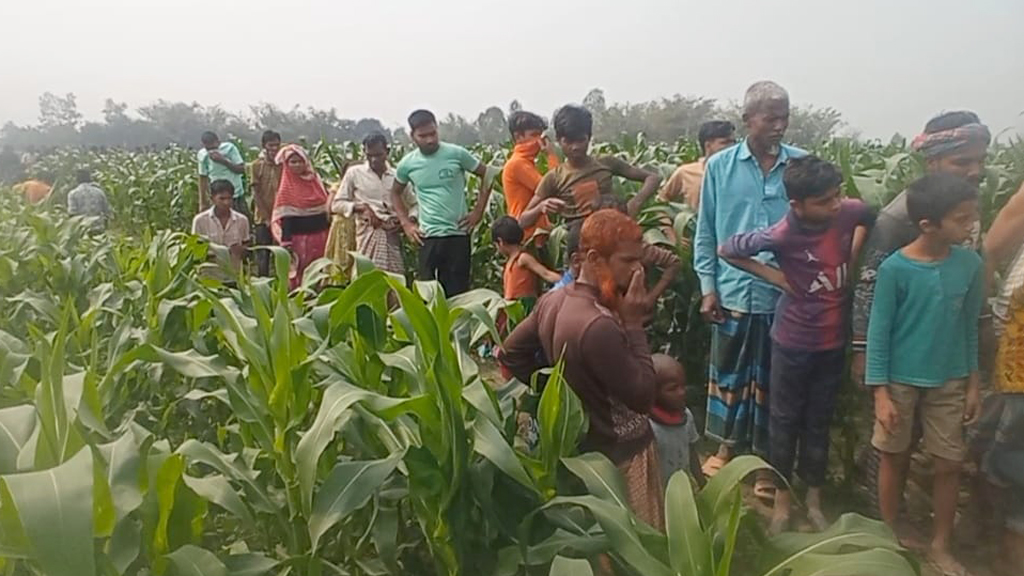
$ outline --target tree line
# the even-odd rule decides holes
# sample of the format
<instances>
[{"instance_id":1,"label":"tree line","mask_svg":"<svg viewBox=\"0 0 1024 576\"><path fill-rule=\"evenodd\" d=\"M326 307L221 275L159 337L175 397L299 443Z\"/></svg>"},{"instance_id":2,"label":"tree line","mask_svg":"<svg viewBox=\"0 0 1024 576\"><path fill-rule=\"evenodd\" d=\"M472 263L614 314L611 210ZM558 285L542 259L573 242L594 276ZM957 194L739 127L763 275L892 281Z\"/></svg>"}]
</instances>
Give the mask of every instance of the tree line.
<instances>
[{"instance_id":1,"label":"tree line","mask_svg":"<svg viewBox=\"0 0 1024 576\"><path fill-rule=\"evenodd\" d=\"M391 129L375 118L350 119L340 116L338 110L296 106L288 110L266 102L251 106L243 113L228 111L219 106L161 100L137 108L130 112L128 104L107 99L103 108L101 121L86 121L78 109L76 97L72 92L62 96L47 92L40 96L38 122L34 125L19 125L8 121L0 130L0 144L20 150L60 147L115 147L131 149L172 145L196 146L201 131L212 130L224 137L257 143L263 130L269 128L280 132L286 140L360 141L369 133L380 132L397 142L408 142L406 128ZM583 98L582 104L594 114L596 140L616 140L624 134L635 135L643 132L650 141L672 142L682 138L695 138L701 123L713 119L726 119L741 127L741 111L738 104L699 97L676 96L637 103L608 103L602 90L596 87ZM497 145L508 141L507 114L523 107L514 99L506 109L491 105L474 119L451 113L440 120L439 128L443 139L462 145L485 144ZM788 140L799 145L810 145L828 138L846 127L840 112L831 107L793 106ZM554 111L531 110L550 117Z\"/></svg>"}]
</instances>

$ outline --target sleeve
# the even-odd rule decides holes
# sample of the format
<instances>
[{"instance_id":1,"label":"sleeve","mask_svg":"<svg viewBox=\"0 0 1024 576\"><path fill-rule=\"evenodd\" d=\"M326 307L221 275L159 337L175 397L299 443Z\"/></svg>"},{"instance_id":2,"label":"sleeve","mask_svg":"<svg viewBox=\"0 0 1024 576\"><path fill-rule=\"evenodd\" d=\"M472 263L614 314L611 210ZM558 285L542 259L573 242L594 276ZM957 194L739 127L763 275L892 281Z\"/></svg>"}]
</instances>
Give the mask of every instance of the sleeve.
<instances>
[{"instance_id":1,"label":"sleeve","mask_svg":"<svg viewBox=\"0 0 1024 576\"><path fill-rule=\"evenodd\" d=\"M529 190L536 190L543 177L536 168L532 168L526 162L516 162L506 165L506 170L510 170L508 177L510 181L518 184Z\"/></svg>"},{"instance_id":2,"label":"sleeve","mask_svg":"<svg viewBox=\"0 0 1024 576\"><path fill-rule=\"evenodd\" d=\"M233 144L230 144L228 153L226 156L229 161L234 164L243 164L244 160L237 146Z\"/></svg>"},{"instance_id":3,"label":"sleeve","mask_svg":"<svg viewBox=\"0 0 1024 576\"><path fill-rule=\"evenodd\" d=\"M777 245L773 228L745 233L736 234L727 239L720 249L723 255L730 258L747 258L752 257L763 251L774 251Z\"/></svg>"},{"instance_id":4,"label":"sleeve","mask_svg":"<svg viewBox=\"0 0 1024 576\"><path fill-rule=\"evenodd\" d=\"M700 436L692 413L689 408L686 408L687 424L687 443L692 445L700 441Z\"/></svg>"},{"instance_id":5,"label":"sleeve","mask_svg":"<svg viewBox=\"0 0 1024 576\"><path fill-rule=\"evenodd\" d=\"M874 226L877 216L874 210L868 205L862 201L858 200L853 200L855 213L854 226L864 226L871 228Z\"/></svg>"},{"instance_id":6,"label":"sleeve","mask_svg":"<svg viewBox=\"0 0 1024 576\"><path fill-rule=\"evenodd\" d=\"M684 181L682 167L675 170L668 179L659 193L659 198L666 201L676 201L683 196Z\"/></svg>"},{"instance_id":7,"label":"sleeve","mask_svg":"<svg viewBox=\"0 0 1024 576\"><path fill-rule=\"evenodd\" d=\"M199 215L193 218L191 229L191 234L198 235L202 236L198 228Z\"/></svg>"},{"instance_id":8,"label":"sleeve","mask_svg":"<svg viewBox=\"0 0 1024 576\"><path fill-rule=\"evenodd\" d=\"M409 178L411 169L407 157L403 157L399 162L395 170L395 180L402 185L406 185L410 182Z\"/></svg>"},{"instance_id":9,"label":"sleeve","mask_svg":"<svg viewBox=\"0 0 1024 576\"><path fill-rule=\"evenodd\" d=\"M533 373L547 365L540 361L544 356L538 331L537 313L532 313L521 322L504 341L499 361L521 382L530 383Z\"/></svg>"},{"instance_id":10,"label":"sleeve","mask_svg":"<svg viewBox=\"0 0 1024 576\"><path fill-rule=\"evenodd\" d=\"M642 327L624 328L612 317L600 317L585 330L580 343L584 357L589 358L591 373L602 382L608 392L633 411L643 414L648 413L654 401L656 389L654 370L646 335Z\"/></svg>"},{"instance_id":11,"label":"sleeve","mask_svg":"<svg viewBox=\"0 0 1024 576\"><path fill-rule=\"evenodd\" d=\"M876 280L881 263L894 251L900 248L894 230L894 223L881 216L878 220L877 226L873 229L863 247L857 282L854 289L852 320L852 346L854 350L862 352L865 348L876 287Z\"/></svg>"},{"instance_id":12,"label":"sleeve","mask_svg":"<svg viewBox=\"0 0 1024 576\"><path fill-rule=\"evenodd\" d=\"M717 292L717 274L718 260L717 253L718 243L716 229L715 215L716 211L717 181L714 170L709 167L704 176L700 196L697 218L697 225L694 238L694 255L693 266L700 282L701 296Z\"/></svg>"},{"instance_id":13,"label":"sleeve","mask_svg":"<svg viewBox=\"0 0 1024 576\"><path fill-rule=\"evenodd\" d=\"M642 257L643 264L647 267L665 268L680 264L680 258L672 251L652 244L644 243Z\"/></svg>"},{"instance_id":14,"label":"sleeve","mask_svg":"<svg viewBox=\"0 0 1024 576\"><path fill-rule=\"evenodd\" d=\"M979 323L985 298L985 294L983 273L984 267L980 259L972 251L972 261L975 266L972 282L965 299L965 305L967 328L967 339L968 365L971 372L976 372L979 368Z\"/></svg>"},{"instance_id":15,"label":"sleeve","mask_svg":"<svg viewBox=\"0 0 1024 576\"><path fill-rule=\"evenodd\" d=\"M610 156L605 156L600 159L601 163L608 167L613 174L617 176L622 176L634 167L631 164L615 156L609 155Z\"/></svg>"},{"instance_id":16,"label":"sleeve","mask_svg":"<svg viewBox=\"0 0 1024 576\"><path fill-rule=\"evenodd\" d=\"M542 177L536 187L535 192L535 196L541 199L543 199L556 196L556 177L554 171L550 171Z\"/></svg>"},{"instance_id":17,"label":"sleeve","mask_svg":"<svg viewBox=\"0 0 1024 576\"><path fill-rule=\"evenodd\" d=\"M205 149L197 151L197 155L198 173L201 176L209 176L208 154Z\"/></svg>"},{"instance_id":18,"label":"sleeve","mask_svg":"<svg viewBox=\"0 0 1024 576\"><path fill-rule=\"evenodd\" d=\"M865 384L870 385L890 385L890 362L893 322L896 310L897 274L891 267L880 266L873 290L874 297L870 312L870 320L867 334Z\"/></svg>"},{"instance_id":19,"label":"sleeve","mask_svg":"<svg viewBox=\"0 0 1024 576\"><path fill-rule=\"evenodd\" d=\"M250 222L247 216L243 215L243 231L244 229L243 239L242 243L244 244L251 239L251 233Z\"/></svg>"},{"instance_id":20,"label":"sleeve","mask_svg":"<svg viewBox=\"0 0 1024 576\"><path fill-rule=\"evenodd\" d=\"M458 160L460 165L464 171L472 172L477 169L477 167L481 165L481 160L466 149L462 147L458 147Z\"/></svg>"},{"instance_id":21,"label":"sleeve","mask_svg":"<svg viewBox=\"0 0 1024 576\"><path fill-rule=\"evenodd\" d=\"M353 170L348 170L343 177L333 201L331 208L331 213L340 214L347 218L351 218L354 211L355 204L354 189L355 191Z\"/></svg>"}]
</instances>

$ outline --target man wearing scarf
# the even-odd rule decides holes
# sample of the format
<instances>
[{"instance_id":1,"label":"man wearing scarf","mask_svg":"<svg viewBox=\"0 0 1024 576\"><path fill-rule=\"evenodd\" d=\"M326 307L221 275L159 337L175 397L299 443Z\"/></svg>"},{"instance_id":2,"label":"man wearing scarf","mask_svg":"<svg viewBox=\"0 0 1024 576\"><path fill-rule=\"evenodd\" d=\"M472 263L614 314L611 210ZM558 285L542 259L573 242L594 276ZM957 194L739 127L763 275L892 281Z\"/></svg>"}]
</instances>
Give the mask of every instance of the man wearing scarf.
<instances>
[{"instance_id":1,"label":"man wearing scarf","mask_svg":"<svg viewBox=\"0 0 1024 576\"><path fill-rule=\"evenodd\" d=\"M547 157L547 166L549 170L557 166L559 161L552 144L544 135L547 124L541 116L525 111L516 111L509 118L509 128L515 146L511 155L503 168L502 179L507 214L518 220L533 198L536 189L542 178L535 162L539 154L544 151ZM524 239L528 241L539 228L544 235L551 227L546 214L542 214L534 225L524 228ZM536 243L541 246L544 236L539 236Z\"/></svg>"}]
</instances>

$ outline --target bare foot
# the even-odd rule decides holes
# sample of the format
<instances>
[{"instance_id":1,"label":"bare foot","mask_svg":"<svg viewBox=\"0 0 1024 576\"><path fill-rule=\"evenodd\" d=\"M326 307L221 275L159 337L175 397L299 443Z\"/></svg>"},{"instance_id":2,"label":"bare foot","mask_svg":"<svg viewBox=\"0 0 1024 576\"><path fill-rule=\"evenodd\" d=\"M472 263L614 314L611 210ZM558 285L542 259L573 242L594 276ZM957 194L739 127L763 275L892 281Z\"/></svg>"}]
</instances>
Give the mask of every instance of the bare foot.
<instances>
[{"instance_id":1,"label":"bare foot","mask_svg":"<svg viewBox=\"0 0 1024 576\"><path fill-rule=\"evenodd\" d=\"M927 555L928 562L944 576L970 576L965 567L957 561L949 551L931 548Z\"/></svg>"},{"instance_id":2,"label":"bare foot","mask_svg":"<svg viewBox=\"0 0 1024 576\"><path fill-rule=\"evenodd\" d=\"M790 516L787 514L784 515L774 511L768 527L768 532L770 536L776 536L784 532L788 528L790 520Z\"/></svg>"},{"instance_id":3,"label":"bare foot","mask_svg":"<svg viewBox=\"0 0 1024 576\"><path fill-rule=\"evenodd\" d=\"M792 505L791 500L792 496L790 491L786 490L776 490L773 509L768 531L770 535L774 536L779 534L786 530L789 525Z\"/></svg>"},{"instance_id":4,"label":"bare foot","mask_svg":"<svg viewBox=\"0 0 1024 576\"><path fill-rule=\"evenodd\" d=\"M930 543L919 531L907 522L903 521L898 524L894 531L900 545L910 550L918 552L924 552L928 550Z\"/></svg>"}]
</instances>

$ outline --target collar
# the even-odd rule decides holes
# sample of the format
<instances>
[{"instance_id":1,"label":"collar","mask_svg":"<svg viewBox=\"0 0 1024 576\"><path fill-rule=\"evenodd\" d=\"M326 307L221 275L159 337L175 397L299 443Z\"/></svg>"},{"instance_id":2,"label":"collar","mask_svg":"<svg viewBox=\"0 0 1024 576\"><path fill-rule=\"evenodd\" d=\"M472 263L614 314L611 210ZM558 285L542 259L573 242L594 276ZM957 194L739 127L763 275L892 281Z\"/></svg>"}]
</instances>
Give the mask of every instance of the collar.
<instances>
[{"instance_id":1,"label":"collar","mask_svg":"<svg viewBox=\"0 0 1024 576\"><path fill-rule=\"evenodd\" d=\"M389 164L391 163L386 164L386 168L383 176L379 176L375 171L373 171L368 162L369 161L365 161L360 164L352 168L360 169L367 174L375 177L382 178L388 176L395 176L395 172L394 168Z\"/></svg>"},{"instance_id":2,"label":"collar","mask_svg":"<svg viewBox=\"0 0 1024 576\"><path fill-rule=\"evenodd\" d=\"M650 416L658 423L664 425L681 425L686 423L687 418L685 410L672 411L666 410L655 404L652 406Z\"/></svg>"},{"instance_id":3,"label":"collar","mask_svg":"<svg viewBox=\"0 0 1024 576\"><path fill-rule=\"evenodd\" d=\"M742 160L753 159L754 157L749 147L746 137L739 146L737 154L738 159ZM776 166L786 163L790 156L787 145L780 143L780 151L776 162Z\"/></svg>"},{"instance_id":4,"label":"collar","mask_svg":"<svg viewBox=\"0 0 1024 576\"><path fill-rule=\"evenodd\" d=\"M229 223L238 220L242 215L234 210L230 208ZM215 213L215 207L210 207L206 212L208 217L219 222L219 220Z\"/></svg>"}]
</instances>

